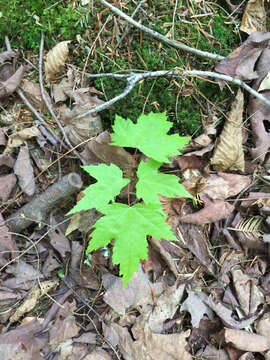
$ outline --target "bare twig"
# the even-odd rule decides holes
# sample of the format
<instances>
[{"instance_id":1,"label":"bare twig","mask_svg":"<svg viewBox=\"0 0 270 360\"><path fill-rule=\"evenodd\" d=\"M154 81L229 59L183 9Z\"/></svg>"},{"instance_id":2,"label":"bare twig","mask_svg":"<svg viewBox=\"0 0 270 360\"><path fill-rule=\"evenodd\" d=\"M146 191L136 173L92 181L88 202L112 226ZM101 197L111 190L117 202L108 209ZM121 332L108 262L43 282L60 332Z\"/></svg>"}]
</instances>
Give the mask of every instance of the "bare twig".
<instances>
[{"instance_id":1,"label":"bare twig","mask_svg":"<svg viewBox=\"0 0 270 360\"><path fill-rule=\"evenodd\" d=\"M10 230L14 232L19 232L27 227L35 221L38 222L44 222L50 209L56 205L59 201L68 196L74 193L80 189L82 185L82 181L80 176L75 173L70 173L52 185L48 188L43 193L36 197L25 205L14 214L6 219L6 223Z\"/></svg>"},{"instance_id":2,"label":"bare twig","mask_svg":"<svg viewBox=\"0 0 270 360\"><path fill-rule=\"evenodd\" d=\"M206 71L192 70L183 70L180 69L167 71L166 70L150 72L142 73L118 74L111 73L95 74L85 74L89 78L94 78L111 77L119 79L119 78L127 80L127 85L123 92L119 95L100 105L86 112L75 117L76 120L89 115L95 113L102 111L108 108L116 102L127 96L137 83L143 79L156 77L169 76L173 77L190 76L197 76L210 77L230 82L243 88L247 91L252 95L260 100L267 105L270 106L270 101L262 95L253 89L241 80L233 77L213 72Z\"/></svg>"},{"instance_id":3,"label":"bare twig","mask_svg":"<svg viewBox=\"0 0 270 360\"><path fill-rule=\"evenodd\" d=\"M105 0L97 0L101 3L107 7L116 14L124 19L129 23L143 31L147 33L151 36L167 44L179 49L192 53L196 55L213 59L217 60L221 60L225 58L224 57L220 55L203 51L196 49L170 39L167 37L155 31L150 29L144 25L140 24L117 8L109 3Z\"/></svg>"},{"instance_id":4,"label":"bare twig","mask_svg":"<svg viewBox=\"0 0 270 360\"><path fill-rule=\"evenodd\" d=\"M121 37L117 43L115 47L115 51L119 46L130 30L131 26L127 25L125 28ZM136 14L138 10L139 10L143 3L145 3L146 0L141 0L131 15L131 19L132 17L133 19Z\"/></svg>"},{"instance_id":5,"label":"bare twig","mask_svg":"<svg viewBox=\"0 0 270 360\"><path fill-rule=\"evenodd\" d=\"M45 93L43 83L43 74L42 70L43 58L44 38L44 36L42 32L40 43L39 60L39 82L41 94L43 100L48 110L52 116L54 120L58 126L61 132L62 133L66 143L72 150L75 156L83 163L85 162L78 152L74 149L67 136L64 129L61 124L58 118L55 114L45 95Z\"/></svg>"}]
</instances>

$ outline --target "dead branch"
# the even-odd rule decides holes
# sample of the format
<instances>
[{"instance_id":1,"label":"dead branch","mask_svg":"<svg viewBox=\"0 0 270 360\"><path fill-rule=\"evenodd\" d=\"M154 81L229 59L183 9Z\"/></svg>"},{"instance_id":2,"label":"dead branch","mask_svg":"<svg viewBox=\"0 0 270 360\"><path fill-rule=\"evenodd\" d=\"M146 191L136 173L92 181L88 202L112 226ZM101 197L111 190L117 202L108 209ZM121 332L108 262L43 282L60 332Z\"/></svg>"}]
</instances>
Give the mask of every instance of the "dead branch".
<instances>
[{"instance_id":1,"label":"dead branch","mask_svg":"<svg viewBox=\"0 0 270 360\"><path fill-rule=\"evenodd\" d=\"M147 33L151 36L167 44L179 49L192 53L196 55L213 59L217 60L221 60L225 58L224 57L220 55L203 51L190 47L186 45L170 39L167 37L145 26L140 24L137 22L131 17L127 15L117 8L105 0L97 0L101 3L107 7L116 14L121 17L129 23L141 30Z\"/></svg>"},{"instance_id":2,"label":"dead branch","mask_svg":"<svg viewBox=\"0 0 270 360\"><path fill-rule=\"evenodd\" d=\"M142 73L118 74L111 73L95 74L84 74L89 78L95 78L110 77L126 79L127 81L127 85L123 92L120 94L101 105L97 106L94 108L84 113L79 115L74 118L76 120L88 115L99 112L108 108L116 102L127 96L134 87L136 83L143 79L155 77L169 76L174 77L191 76L210 77L230 82L243 88L247 91L252 95L260 100L267 105L270 106L270 101L262 95L253 89L244 82L242 80L229 76L213 72L206 71L192 70L189 71L185 70L172 70L168 71L164 70L162 71L158 71Z\"/></svg>"},{"instance_id":3,"label":"dead branch","mask_svg":"<svg viewBox=\"0 0 270 360\"><path fill-rule=\"evenodd\" d=\"M80 176L76 173L70 173L62 178L56 183L50 186L48 189L25 205L14 214L6 219L6 223L9 228L11 232L19 232L26 228L34 222L45 222L48 214L51 209L61 200L73 194L79 190L82 186L82 181Z\"/></svg>"}]
</instances>

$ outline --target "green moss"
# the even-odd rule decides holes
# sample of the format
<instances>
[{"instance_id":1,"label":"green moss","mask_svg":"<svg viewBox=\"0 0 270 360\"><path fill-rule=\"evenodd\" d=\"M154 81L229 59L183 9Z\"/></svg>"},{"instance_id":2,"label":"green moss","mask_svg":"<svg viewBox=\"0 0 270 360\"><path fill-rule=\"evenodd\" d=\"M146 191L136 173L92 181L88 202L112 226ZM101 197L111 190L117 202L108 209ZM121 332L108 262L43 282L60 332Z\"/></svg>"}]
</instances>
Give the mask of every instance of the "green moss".
<instances>
[{"instance_id":1,"label":"green moss","mask_svg":"<svg viewBox=\"0 0 270 360\"><path fill-rule=\"evenodd\" d=\"M17 48L22 47L27 50L38 50L40 42L41 31L45 34L46 45L50 47L60 40L74 39L77 33L83 32L84 28L89 24L89 17L88 10L80 6L75 9L72 8L72 4L65 1L45 0L9 0L2 3L1 8L2 16L0 22L0 32L3 41L4 35L8 35L12 41L12 47Z\"/></svg>"},{"instance_id":2,"label":"green moss","mask_svg":"<svg viewBox=\"0 0 270 360\"><path fill-rule=\"evenodd\" d=\"M103 6L94 2L93 11L81 6L81 1L75 1L75 9L70 2L50 0L8 0L1 6L0 32L2 36L6 34L11 38L13 47L22 47L26 50L39 50L41 30L45 33L45 45L47 49L51 47L57 42L64 40L75 39L77 34L81 35L83 40L90 48L94 40L96 45L94 53L88 60L86 71L91 73L108 72L117 72L169 70L175 67L208 70L213 70L214 61L197 57L166 45L134 28L128 34L117 49L115 47L126 26L124 21L118 21L118 17L107 18L111 14L111 10L104 10ZM147 79L137 85L125 99L116 103L112 109L101 113L106 129L110 127L116 114L136 120L142 111L148 113L152 111L161 112L166 111L175 125L175 129L182 135L192 135L200 126L201 104L205 104L205 99L196 92L196 85L201 93L213 102L223 101L229 93L219 90L217 85L199 80L195 81L193 90L196 96L184 96L186 84L182 84L182 79L176 79L160 78L158 79ZM197 18L193 16L202 11L194 2L192 8L187 0L179 0L173 24L173 17L175 2L171 1L148 0L144 11L147 16L140 18L143 24L169 37L174 32L174 39L201 50L218 53L225 56L237 46L239 39L232 25L225 24L226 19L225 12L219 7L213 4L214 15ZM111 78L105 78L100 80L91 81L91 85L104 92L104 100L110 99L122 92L126 85L125 81L117 81ZM83 47L77 45L72 57L72 50L70 51L71 63L77 65L81 70L84 66L87 54ZM125 12L131 15L135 7L134 2L128 1L126 5ZM100 34L101 42L97 41L97 34L106 21L105 26ZM115 31L115 22L119 26L120 32ZM100 25L97 21L97 13L100 17ZM88 31L88 39L83 35ZM12 34L8 33L12 28ZM199 103L194 99L199 99Z\"/></svg>"}]
</instances>

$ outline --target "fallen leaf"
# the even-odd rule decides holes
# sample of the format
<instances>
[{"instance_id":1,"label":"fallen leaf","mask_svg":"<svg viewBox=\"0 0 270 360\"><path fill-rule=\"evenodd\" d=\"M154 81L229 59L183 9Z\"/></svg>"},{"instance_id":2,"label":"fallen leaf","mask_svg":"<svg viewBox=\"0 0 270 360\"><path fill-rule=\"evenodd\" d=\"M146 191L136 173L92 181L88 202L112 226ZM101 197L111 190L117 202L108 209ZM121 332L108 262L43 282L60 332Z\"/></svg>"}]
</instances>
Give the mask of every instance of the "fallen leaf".
<instances>
[{"instance_id":1,"label":"fallen leaf","mask_svg":"<svg viewBox=\"0 0 270 360\"><path fill-rule=\"evenodd\" d=\"M215 170L237 170L244 171L245 166L244 159L244 154L242 146L242 125L243 105L244 101L243 94L240 89L238 91L230 112L226 121L213 155L211 159L211 163Z\"/></svg>"},{"instance_id":2,"label":"fallen leaf","mask_svg":"<svg viewBox=\"0 0 270 360\"><path fill-rule=\"evenodd\" d=\"M16 185L17 179L15 175L11 173L12 174L4 175L0 176L0 198L1 198L3 202L6 202L8 199L9 201L10 196L15 185Z\"/></svg>"},{"instance_id":3,"label":"fallen leaf","mask_svg":"<svg viewBox=\"0 0 270 360\"><path fill-rule=\"evenodd\" d=\"M37 126L33 126L29 128L26 128L13 134L9 136L8 141L8 143L6 149L4 150L4 154L11 154L15 148L19 147L20 146L24 143L24 141L40 135L40 134L39 130Z\"/></svg>"},{"instance_id":4,"label":"fallen leaf","mask_svg":"<svg viewBox=\"0 0 270 360\"><path fill-rule=\"evenodd\" d=\"M69 48L68 50L68 45L71 41L62 41L53 47L48 53L46 57L45 66L45 71L46 79L49 83L50 82L56 78L56 77L64 66L68 56Z\"/></svg>"},{"instance_id":5,"label":"fallen leaf","mask_svg":"<svg viewBox=\"0 0 270 360\"><path fill-rule=\"evenodd\" d=\"M225 350L221 349L218 349L214 346L210 344L208 344L204 350L202 354L203 359L211 360L215 359L222 360L231 360Z\"/></svg>"},{"instance_id":6,"label":"fallen leaf","mask_svg":"<svg viewBox=\"0 0 270 360\"><path fill-rule=\"evenodd\" d=\"M251 325L256 320L259 315L260 314L256 314L254 315L249 317L248 319L236 320L233 314L233 310L225 306L222 302L222 301L212 298L214 297L209 296L206 302L209 307L217 314L224 324L224 325L233 329L242 329L247 327Z\"/></svg>"},{"instance_id":7,"label":"fallen leaf","mask_svg":"<svg viewBox=\"0 0 270 360\"><path fill-rule=\"evenodd\" d=\"M142 270L140 265L138 271L133 276L125 288L123 288L122 278L116 277L108 274L103 276L103 285L107 290L104 295L103 299L114 311L120 315L124 315L126 311L132 308L138 308L153 304L153 301L151 287L155 293L158 294L157 286L149 282L147 274L145 274Z\"/></svg>"},{"instance_id":8,"label":"fallen leaf","mask_svg":"<svg viewBox=\"0 0 270 360\"><path fill-rule=\"evenodd\" d=\"M203 190L199 192L199 196L207 196L213 200L224 200L228 198L236 195L246 188L251 182L250 178L247 176L235 174L225 173L220 172L217 174L212 174L205 179L205 184Z\"/></svg>"},{"instance_id":9,"label":"fallen leaf","mask_svg":"<svg viewBox=\"0 0 270 360\"><path fill-rule=\"evenodd\" d=\"M6 61L10 60L15 57L18 53L16 51L12 50L10 50L0 53L0 63L1 65Z\"/></svg>"},{"instance_id":10,"label":"fallen leaf","mask_svg":"<svg viewBox=\"0 0 270 360\"><path fill-rule=\"evenodd\" d=\"M26 96L29 101L37 110L42 111L46 110L47 108L41 95L40 86L38 83L36 83L26 80L24 80L20 86L23 91L25 96ZM52 103L51 99L46 90L44 90L44 94L49 104L52 106Z\"/></svg>"},{"instance_id":11,"label":"fallen leaf","mask_svg":"<svg viewBox=\"0 0 270 360\"><path fill-rule=\"evenodd\" d=\"M259 87L258 92L268 90L270 90L270 73L269 71L262 81Z\"/></svg>"},{"instance_id":12,"label":"fallen leaf","mask_svg":"<svg viewBox=\"0 0 270 360\"><path fill-rule=\"evenodd\" d=\"M159 296L156 301L155 306L150 312L149 316L148 323L150 330L154 333L160 333L164 331L163 326L165 321L173 318L178 308L182 298L186 284L182 284L178 287L175 285L168 288L164 291L164 293Z\"/></svg>"},{"instance_id":13,"label":"fallen leaf","mask_svg":"<svg viewBox=\"0 0 270 360\"><path fill-rule=\"evenodd\" d=\"M225 328L224 336L225 338L225 342L229 344L232 344L235 348L243 351L258 352L262 352L270 349L270 341L269 336L265 337L266 336L259 335L242 330L231 329Z\"/></svg>"},{"instance_id":14,"label":"fallen leaf","mask_svg":"<svg viewBox=\"0 0 270 360\"><path fill-rule=\"evenodd\" d=\"M257 334L264 336L269 337L270 331L270 312L266 312L262 317L255 322L255 327Z\"/></svg>"},{"instance_id":15,"label":"fallen leaf","mask_svg":"<svg viewBox=\"0 0 270 360\"><path fill-rule=\"evenodd\" d=\"M194 213L187 215L182 216L179 220L182 222L190 223L198 225L203 225L209 223L216 222L223 219L227 218L230 213L234 210L234 206L228 203L221 200L212 201L208 200L205 207L202 209Z\"/></svg>"},{"instance_id":16,"label":"fallen leaf","mask_svg":"<svg viewBox=\"0 0 270 360\"><path fill-rule=\"evenodd\" d=\"M0 98L6 97L7 96L13 93L17 88L19 86L24 74L24 67L21 65L14 74L5 81L1 82L0 83Z\"/></svg>"},{"instance_id":17,"label":"fallen leaf","mask_svg":"<svg viewBox=\"0 0 270 360\"><path fill-rule=\"evenodd\" d=\"M84 357L83 360L112 360L111 356L104 350L102 349L96 349L89 354Z\"/></svg>"},{"instance_id":18,"label":"fallen leaf","mask_svg":"<svg viewBox=\"0 0 270 360\"><path fill-rule=\"evenodd\" d=\"M240 27L240 30L249 34L256 31L258 32L265 33L266 31L266 14L264 6L264 0L249 0L246 6L242 19Z\"/></svg>"},{"instance_id":19,"label":"fallen leaf","mask_svg":"<svg viewBox=\"0 0 270 360\"><path fill-rule=\"evenodd\" d=\"M35 334L41 331L42 327L39 321L35 319L22 326L18 326L14 329L0 335L0 359L25 360L42 360L42 357L40 355L40 350L46 346L47 342L47 336L36 336Z\"/></svg>"},{"instance_id":20,"label":"fallen leaf","mask_svg":"<svg viewBox=\"0 0 270 360\"><path fill-rule=\"evenodd\" d=\"M59 282L58 280L48 280L36 285L29 291L29 292L22 303L16 310L14 314L10 317L9 322L10 324L19 320L21 316L33 310L38 303L39 299L45 294L53 290L58 286Z\"/></svg>"},{"instance_id":21,"label":"fallen leaf","mask_svg":"<svg viewBox=\"0 0 270 360\"><path fill-rule=\"evenodd\" d=\"M44 277L39 271L35 269L32 265L28 264L22 260L19 260L16 265L9 265L6 270L6 272L14 275L18 284L23 283L29 280L37 280L39 277L40 279Z\"/></svg>"},{"instance_id":22,"label":"fallen leaf","mask_svg":"<svg viewBox=\"0 0 270 360\"><path fill-rule=\"evenodd\" d=\"M261 163L263 162L270 146L270 134L266 127L270 122L270 107L264 104L260 101L258 99L252 98L249 104L248 109L249 116L251 117L252 133L253 140L255 147L250 150L252 158L257 161ZM270 101L270 91L264 92L264 95Z\"/></svg>"},{"instance_id":23,"label":"fallen leaf","mask_svg":"<svg viewBox=\"0 0 270 360\"><path fill-rule=\"evenodd\" d=\"M58 311L55 322L52 326L49 331L50 344L53 345L58 344L71 338L79 334L80 329L77 325L74 315L72 314L76 309L76 303L74 299L72 303L70 303L67 301L63 304L62 308Z\"/></svg>"},{"instance_id":24,"label":"fallen leaf","mask_svg":"<svg viewBox=\"0 0 270 360\"><path fill-rule=\"evenodd\" d=\"M33 196L36 190L34 171L32 165L29 152L28 146L24 146L22 147L21 147L16 161L14 165L14 172L17 176L18 178L18 182L20 187L25 194L29 196Z\"/></svg>"},{"instance_id":25,"label":"fallen leaf","mask_svg":"<svg viewBox=\"0 0 270 360\"><path fill-rule=\"evenodd\" d=\"M187 311L190 313L191 317L191 322L193 327L197 327L199 325L200 321L204 315L206 315L212 320L214 316L214 314L212 310L205 304L207 297L207 295L202 292L196 292L192 290L187 290L188 295L187 299L183 302L181 306L180 311Z\"/></svg>"},{"instance_id":26,"label":"fallen leaf","mask_svg":"<svg viewBox=\"0 0 270 360\"><path fill-rule=\"evenodd\" d=\"M11 234L10 235L9 229L5 224L2 214L0 214L0 262L3 266L4 265L8 262L9 257L13 258L17 255L18 249L15 241Z\"/></svg>"},{"instance_id":27,"label":"fallen leaf","mask_svg":"<svg viewBox=\"0 0 270 360\"><path fill-rule=\"evenodd\" d=\"M3 166L4 165L10 168L13 168L15 161L15 160L12 156L5 154L0 154L0 166Z\"/></svg>"},{"instance_id":28,"label":"fallen leaf","mask_svg":"<svg viewBox=\"0 0 270 360\"><path fill-rule=\"evenodd\" d=\"M186 339L189 335L190 331L172 334L156 334L152 333L147 324L143 327L134 342L132 339L128 329L120 326L114 322L110 327L118 336L118 346L125 360L140 360L144 359L155 360L173 360L177 359L186 360L192 360L192 357L186 349L187 343Z\"/></svg>"},{"instance_id":29,"label":"fallen leaf","mask_svg":"<svg viewBox=\"0 0 270 360\"><path fill-rule=\"evenodd\" d=\"M237 48L224 59L215 67L215 71L224 74L244 80L252 80L258 78L258 73L253 69L263 49L267 47L268 42L270 39L270 32L262 34L258 32L253 32L248 38L241 46Z\"/></svg>"},{"instance_id":30,"label":"fallen leaf","mask_svg":"<svg viewBox=\"0 0 270 360\"><path fill-rule=\"evenodd\" d=\"M176 235L179 241L179 245L183 248L189 249L195 256L199 262L201 264L206 267L207 272L214 274L214 269L210 259L210 254L211 254L209 249L208 240L201 226L196 226L192 224L184 223L180 223L176 231ZM180 220L181 222L181 217Z\"/></svg>"}]
</instances>

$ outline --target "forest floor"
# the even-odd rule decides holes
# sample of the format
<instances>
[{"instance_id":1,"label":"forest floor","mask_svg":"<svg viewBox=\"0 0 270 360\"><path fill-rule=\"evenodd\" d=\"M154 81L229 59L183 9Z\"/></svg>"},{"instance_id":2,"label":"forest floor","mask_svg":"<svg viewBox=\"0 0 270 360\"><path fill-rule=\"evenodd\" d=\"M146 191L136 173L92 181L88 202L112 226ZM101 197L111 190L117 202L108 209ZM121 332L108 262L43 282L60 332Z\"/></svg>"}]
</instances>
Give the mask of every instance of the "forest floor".
<instances>
[{"instance_id":1,"label":"forest floor","mask_svg":"<svg viewBox=\"0 0 270 360\"><path fill-rule=\"evenodd\" d=\"M268 13L270 4L261 0L240 1L170 0L124 0L22 1L14 0L0 4L0 211L0 360L113 360L270 359L270 275L269 271L270 183L269 149L270 145L270 62Z\"/></svg>"}]
</instances>

